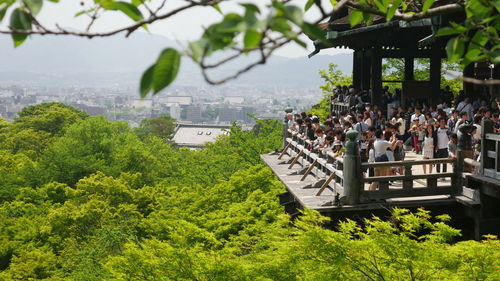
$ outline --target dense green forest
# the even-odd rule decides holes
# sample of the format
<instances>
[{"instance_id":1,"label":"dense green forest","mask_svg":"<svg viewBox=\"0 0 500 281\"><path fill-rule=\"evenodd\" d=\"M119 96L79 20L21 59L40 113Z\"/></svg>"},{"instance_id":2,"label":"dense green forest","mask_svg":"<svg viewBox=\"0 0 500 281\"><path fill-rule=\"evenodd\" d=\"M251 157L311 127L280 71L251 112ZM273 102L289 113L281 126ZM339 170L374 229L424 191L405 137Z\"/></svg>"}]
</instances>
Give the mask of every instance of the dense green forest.
<instances>
[{"instance_id":1,"label":"dense green forest","mask_svg":"<svg viewBox=\"0 0 500 281\"><path fill-rule=\"evenodd\" d=\"M102 117L90 117L80 111L60 103L49 103L25 108L13 122L0 121L0 280L321 280L500 280L500 243L495 237L487 237L482 242L466 241L450 244L461 232L446 225L447 216L433 217L423 208L414 214L397 208L389 222L375 218L365 221L363 226L351 221L341 222L338 230L333 231L323 227L327 219L315 212L306 210L302 216L292 221L283 211L275 195L284 192L284 187L260 160L259 155L281 147L281 125L279 121L258 121L253 131L245 132L235 125L229 134L199 152L176 148L163 138L168 126L156 126L157 122L144 122L140 128L132 129L124 122L111 122Z\"/></svg>"}]
</instances>

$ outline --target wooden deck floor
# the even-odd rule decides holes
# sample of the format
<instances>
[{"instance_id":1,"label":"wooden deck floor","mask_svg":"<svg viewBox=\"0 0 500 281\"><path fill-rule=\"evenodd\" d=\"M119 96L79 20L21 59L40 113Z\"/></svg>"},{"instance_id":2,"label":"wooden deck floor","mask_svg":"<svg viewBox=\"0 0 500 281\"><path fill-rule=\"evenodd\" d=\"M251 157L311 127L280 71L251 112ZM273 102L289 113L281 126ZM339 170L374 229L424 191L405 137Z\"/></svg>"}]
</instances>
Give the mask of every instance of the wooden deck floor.
<instances>
[{"instance_id":1,"label":"wooden deck floor","mask_svg":"<svg viewBox=\"0 0 500 281\"><path fill-rule=\"evenodd\" d=\"M324 175L319 176L312 174L307 177L304 181L300 181L302 175L293 174L305 168L298 164L289 170L289 165L284 163L291 157L286 155L279 161L278 155L272 154L261 155L261 159L268 165L286 187L287 191L291 193L295 199L301 206L322 212L336 211L337 212L386 208L391 206L410 207L420 205L446 204L456 201L449 196L432 196L388 199L383 202L377 202L364 204L335 206L333 202L336 194L333 189L334 183L332 182L328 188L319 196L314 195L319 191L319 187L313 188L314 184L324 177ZM420 160L421 156L414 153L408 153L405 160ZM423 169L421 165L414 167L413 174L423 174ZM391 189L402 189L402 182L395 182L391 185ZM421 180L416 180L414 184L416 188L425 186L425 181ZM438 186L450 184L450 179L438 182ZM448 171L452 171L451 165L448 165ZM368 184L364 186L367 191ZM437 173L434 167L433 173Z\"/></svg>"}]
</instances>

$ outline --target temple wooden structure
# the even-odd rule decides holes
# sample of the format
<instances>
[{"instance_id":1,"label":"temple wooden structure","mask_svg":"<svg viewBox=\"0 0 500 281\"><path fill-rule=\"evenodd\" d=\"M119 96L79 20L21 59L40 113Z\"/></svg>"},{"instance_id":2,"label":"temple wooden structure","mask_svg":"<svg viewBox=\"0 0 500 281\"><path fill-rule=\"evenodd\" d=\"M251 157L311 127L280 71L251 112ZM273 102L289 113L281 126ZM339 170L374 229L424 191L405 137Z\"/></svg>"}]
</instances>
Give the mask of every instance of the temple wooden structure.
<instances>
[{"instance_id":1,"label":"temple wooden structure","mask_svg":"<svg viewBox=\"0 0 500 281\"><path fill-rule=\"evenodd\" d=\"M396 20L388 21L383 17L375 16L369 25L363 24L354 27L350 26L348 9L344 8L327 22L321 25L326 34L326 40L315 41L315 50L310 56L314 55L327 48L346 48L354 50L353 57L353 85L355 89L369 91L372 104L382 104L383 82L402 82L402 91L401 104L406 105L407 98L417 98L424 99L431 104L436 104L440 102L440 90L442 59L446 58L445 47L449 37L435 37L438 28L448 25L450 21L460 22L464 18L464 14L452 14L417 20L411 22ZM404 59L404 79L399 81L383 81L382 76L382 62L384 58L397 58ZM480 79L500 78L500 66L493 68L486 62L469 64L463 71L464 76ZM414 76L415 58L427 58L430 62L430 71L428 81L416 81ZM500 96L500 90L496 87L481 87L468 83L464 83L465 95L471 95L488 91L493 96Z\"/></svg>"},{"instance_id":2,"label":"temple wooden structure","mask_svg":"<svg viewBox=\"0 0 500 281\"><path fill-rule=\"evenodd\" d=\"M332 219L332 228L340 220L348 218L361 221L374 215L384 218L389 218L393 207L406 208L410 210L423 207L431 211L433 215L448 214L452 217L452 226L462 229L463 239L481 239L484 234L500 235L500 134L493 133L492 121L483 121L483 133L484 147L482 151L482 160L478 162L466 157L471 153L470 138L470 126L460 127L459 146L456 159L436 159L424 160L410 159L402 161L371 163L361 163L356 140L358 132L349 130L345 154L341 157L314 152L307 149L307 143L295 137L288 130L284 148L280 152L262 155L262 159L271 169L286 187L286 192L279 196L280 202L284 207L286 212L292 216L300 215L299 209L310 208ZM364 169L379 167L404 167L403 175L369 177L363 174ZM422 164L445 164L451 167L447 173L439 173L423 174L420 169ZM378 182L378 188L374 190L368 189L369 183Z\"/></svg>"}]
</instances>

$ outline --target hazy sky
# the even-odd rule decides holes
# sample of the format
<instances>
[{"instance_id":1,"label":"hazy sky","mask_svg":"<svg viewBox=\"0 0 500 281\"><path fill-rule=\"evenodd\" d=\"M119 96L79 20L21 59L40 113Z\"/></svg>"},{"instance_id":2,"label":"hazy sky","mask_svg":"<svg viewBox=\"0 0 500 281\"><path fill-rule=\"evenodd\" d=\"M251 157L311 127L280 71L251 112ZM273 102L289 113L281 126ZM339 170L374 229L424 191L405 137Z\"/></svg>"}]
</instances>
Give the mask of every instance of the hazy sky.
<instances>
[{"instance_id":1,"label":"hazy sky","mask_svg":"<svg viewBox=\"0 0 500 281\"><path fill-rule=\"evenodd\" d=\"M203 30L201 26L207 26L216 21L221 19L221 15L211 7L199 7L190 9L170 18L151 25L149 29L151 33L162 35L171 39L183 41L188 40L195 40L201 36ZM83 30L86 28L89 18L84 15L77 18L73 16L94 1L89 0L62 0L56 4L48 1L44 1L44 6L39 16L41 22L51 26L57 23L62 27ZM100 31L111 30L131 23L131 20L117 12L107 12L105 16L101 17L94 26L94 31ZM308 50L304 49L294 43L280 50L276 54L289 57L305 56L314 50L312 42L308 39L304 37L304 41L308 43ZM262 0L258 1L250 0L245 1L235 1L223 2L220 6L224 13L234 11L238 11L241 7L236 3L247 3L251 2L257 4L265 11L265 7L261 4L267 1ZM186 1L178 0L168 0L163 10L169 10L186 4ZM313 8L305 16L312 20L318 16L318 12ZM332 50L323 50L321 54L332 54L344 52L347 50ZM307 0L295 0L291 2L302 7ZM159 0L154 0L150 2L152 7L158 6ZM146 14L145 10L142 14Z\"/></svg>"}]
</instances>

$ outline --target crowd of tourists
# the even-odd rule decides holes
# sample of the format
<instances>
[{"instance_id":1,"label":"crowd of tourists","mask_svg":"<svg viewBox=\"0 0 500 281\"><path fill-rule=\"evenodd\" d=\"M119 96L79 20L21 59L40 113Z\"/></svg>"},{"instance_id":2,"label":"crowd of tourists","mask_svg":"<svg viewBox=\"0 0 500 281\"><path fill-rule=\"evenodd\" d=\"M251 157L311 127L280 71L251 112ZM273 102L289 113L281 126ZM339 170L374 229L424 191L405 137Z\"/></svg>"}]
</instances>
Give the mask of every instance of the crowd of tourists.
<instances>
[{"instance_id":1,"label":"crowd of tourists","mask_svg":"<svg viewBox=\"0 0 500 281\"><path fill-rule=\"evenodd\" d=\"M346 132L353 129L359 132L358 139L361 162L375 162L398 161L404 160L406 152L412 151L427 159L455 157L458 143L458 128L463 124L472 125L472 135L473 159L478 161L480 149L482 128L481 121L486 120L493 121L495 133L500 131L500 121L499 117L500 101L496 100L492 101L484 98L479 98L472 100L461 93L457 95L447 94L448 89L443 90L443 102L435 106L431 106L415 101L411 102L417 106L408 107L396 106L400 97L399 90L392 94L384 88L385 108L389 107L388 113L383 107L366 103L363 91L358 93L352 87L345 87L334 93L334 98L341 100L350 100L348 110L331 114L324 120L305 112L287 115L287 124L290 132L308 149L322 155L329 155L334 159L343 154L346 141ZM396 175L405 173L402 167L394 167L390 169L379 169L364 171L371 176ZM423 165L423 173L433 173L433 165ZM436 165L436 172L447 172L447 165ZM375 189L378 183L374 183L371 189Z\"/></svg>"}]
</instances>

